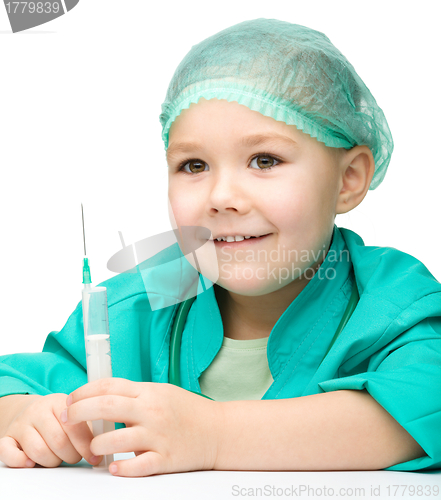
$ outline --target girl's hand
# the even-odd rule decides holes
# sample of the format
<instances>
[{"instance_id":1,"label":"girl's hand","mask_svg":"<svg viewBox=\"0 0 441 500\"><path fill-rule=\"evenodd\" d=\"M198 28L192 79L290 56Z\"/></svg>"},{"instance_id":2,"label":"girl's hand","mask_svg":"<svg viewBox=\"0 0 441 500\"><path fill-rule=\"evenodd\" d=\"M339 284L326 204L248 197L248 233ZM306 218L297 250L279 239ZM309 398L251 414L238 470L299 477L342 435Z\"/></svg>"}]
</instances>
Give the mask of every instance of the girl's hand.
<instances>
[{"instance_id":1,"label":"girl's hand","mask_svg":"<svg viewBox=\"0 0 441 500\"><path fill-rule=\"evenodd\" d=\"M57 467L64 461L70 464L74 464L80 461L83 457L94 465L99 464L103 457L96 457L96 461L92 460L93 455L90 450L90 443L94 437L89 422L82 422L73 426L65 426L59 419L60 414L65 406L67 395L62 393L55 393L44 396L29 396L29 403L15 416L0 441L0 460L10 467L33 467L37 464L47 467Z\"/></svg>"},{"instance_id":2,"label":"girl's hand","mask_svg":"<svg viewBox=\"0 0 441 500\"><path fill-rule=\"evenodd\" d=\"M108 469L115 475L136 477L167 473L212 469L216 460L218 445L222 430L222 407L220 402L213 401L168 383L135 382L120 378L105 378L85 385L72 392L67 401L66 419L65 426L76 425L82 422L101 419L113 422L123 422L127 428L104 433L94 438L89 446L94 455L135 452L136 458L113 462Z\"/></svg>"}]
</instances>

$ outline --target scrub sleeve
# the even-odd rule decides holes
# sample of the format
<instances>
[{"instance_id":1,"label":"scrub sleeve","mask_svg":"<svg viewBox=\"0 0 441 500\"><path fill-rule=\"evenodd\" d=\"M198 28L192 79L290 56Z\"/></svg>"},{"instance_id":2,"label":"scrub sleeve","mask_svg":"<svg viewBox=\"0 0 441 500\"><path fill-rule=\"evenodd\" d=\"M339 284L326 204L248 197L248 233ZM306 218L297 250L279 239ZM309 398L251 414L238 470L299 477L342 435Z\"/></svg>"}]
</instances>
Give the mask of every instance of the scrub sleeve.
<instances>
[{"instance_id":1,"label":"scrub sleeve","mask_svg":"<svg viewBox=\"0 0 441 500\"><path fill-rule=\"evenodd\" d=\"M389 467L383 470L398 471L412 471L418 469L441 469L441 429L440 424L441 379L439 375L441 362L441 317L428 317L396 338L384 348L371 356L367 372L325 381L318 384L325 392L344 390L367 390L372 397L391 414L398 423L416 440L426 453L426 457L419 458ZM410 401L408 395L413 395Z\"/></svg>"}]
</instances>

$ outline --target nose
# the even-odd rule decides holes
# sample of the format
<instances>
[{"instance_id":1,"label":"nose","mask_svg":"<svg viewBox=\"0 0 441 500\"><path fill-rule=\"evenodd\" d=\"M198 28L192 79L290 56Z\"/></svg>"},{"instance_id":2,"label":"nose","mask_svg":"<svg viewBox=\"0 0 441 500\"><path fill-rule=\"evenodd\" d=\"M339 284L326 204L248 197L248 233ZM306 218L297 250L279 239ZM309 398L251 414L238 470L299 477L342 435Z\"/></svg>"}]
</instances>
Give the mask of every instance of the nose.
<instances>
[{"instance_id":1,"label":"nose","mask_svg":"<svg viewBox=\"0 0 441 500\"><path fill-rule=\"evenodd\" d=\"M211 210L217 210L218 212L229 211L244 211L249 203L249 198L246 189L241 182L239 174L234 168L223 168L221 167L211 179L211 184L209 191L208 201Z\"/></svg>"}]
</instances>

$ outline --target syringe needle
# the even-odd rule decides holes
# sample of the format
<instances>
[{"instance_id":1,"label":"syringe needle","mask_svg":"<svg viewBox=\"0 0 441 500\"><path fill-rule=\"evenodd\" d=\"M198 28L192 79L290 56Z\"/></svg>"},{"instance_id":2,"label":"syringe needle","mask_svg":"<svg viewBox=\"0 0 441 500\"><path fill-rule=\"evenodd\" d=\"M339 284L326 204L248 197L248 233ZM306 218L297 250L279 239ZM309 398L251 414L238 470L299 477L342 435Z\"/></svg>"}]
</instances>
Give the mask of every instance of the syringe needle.
<instances>
[{"instance_id":1,"label":"syringe needle","mask_svg":"<svg viewBox=\"0 0 441 500\"><path fill-rule=\"evenodd\" d=\"M91 281L89 264L88 262L88 258L86 258L85 234L84 225L84 221L83 206L81 202L82 215L83 233L84 252L83 265L83 284L85 284L85 288L88 289L90 288Z\"/></svg>"},{"instance_id":2,"label":"syringe needle","mask_svg":"<svg viewBox=\"0 0 441 500\"><path fill-rule=\"evenodd\" d=\"M82 216L83 233L84 250L84 254L86 257L86 253L85 236L84 221L83 206L81 202Z\"/></svg>"}]
</instances>

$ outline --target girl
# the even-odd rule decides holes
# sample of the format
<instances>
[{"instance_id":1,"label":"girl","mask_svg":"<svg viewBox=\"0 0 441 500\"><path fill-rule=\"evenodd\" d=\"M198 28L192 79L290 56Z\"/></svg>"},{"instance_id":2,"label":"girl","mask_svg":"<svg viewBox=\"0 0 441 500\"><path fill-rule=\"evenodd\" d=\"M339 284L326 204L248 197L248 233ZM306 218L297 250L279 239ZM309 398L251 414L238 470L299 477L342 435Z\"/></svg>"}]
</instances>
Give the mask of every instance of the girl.
<instances>
[{"instance_id":1,"label":"girl","mask_svg":"<svg viewBox=\"0 0 441 500\"><path fill-rule=\"evenodd\" d=\"M430 470L441 466L441 285L420 261L393 248L366 247L358 234L335 225L335 216L353 210L384 178L394 145L384 114L349 62L321 32L273 19L257 19L237 24L193 46L173 75L160 116L169 172L170 221L175 229L189 226L206 228L196 258L188 256L181 242L156 255L133 273L123 273L107 281L113 377L87 384L81 302L61 331L49 334L42 353L0 356L0 459L11 467L58 466L62 460L74 464L83 457L96 464L104 454L134 451L137 458L111 463L109 471L120 476L138 476L196 470ZM174 287L194 290L184 325L178 371L180 387L170 380L171 334L181 300L165 307L154 307L154 293L168 279ZM93 438L88 421L100 419L117 422L117 430ZM188 268L175 278L175 262L184 256L198 273L190 285Z\"/></svg>"}]
</instances>

